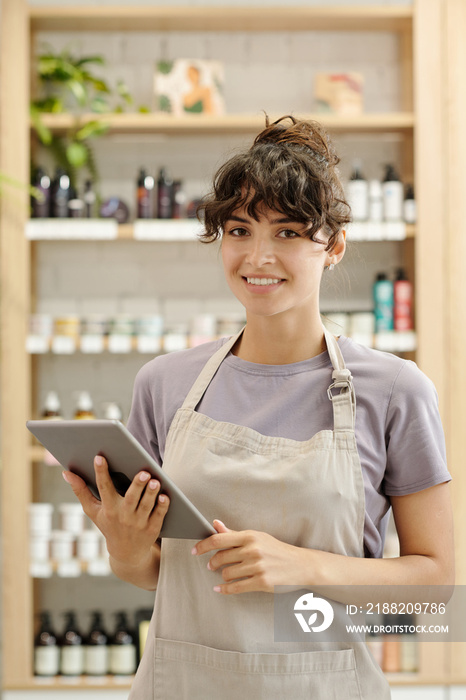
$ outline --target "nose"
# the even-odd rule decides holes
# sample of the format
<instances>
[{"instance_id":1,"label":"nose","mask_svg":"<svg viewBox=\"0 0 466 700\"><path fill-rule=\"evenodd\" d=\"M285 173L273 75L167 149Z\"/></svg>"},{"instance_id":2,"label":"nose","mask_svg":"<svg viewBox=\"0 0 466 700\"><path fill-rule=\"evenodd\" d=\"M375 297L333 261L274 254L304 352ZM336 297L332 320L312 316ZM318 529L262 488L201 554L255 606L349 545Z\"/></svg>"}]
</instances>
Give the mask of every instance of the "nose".
<instances>
[{"instance_id":1,"label":"nose","mask_svg":"<svg viewBox=\"0 0 466 700\"><path fill-rule=\"evenodd\" d=\"M254 268L259 268L268 263L271 263L275 261L275 255L273 243L268 237L251 237L246 253L246 262L250 264Z\"/></svg>"}]
</instances>

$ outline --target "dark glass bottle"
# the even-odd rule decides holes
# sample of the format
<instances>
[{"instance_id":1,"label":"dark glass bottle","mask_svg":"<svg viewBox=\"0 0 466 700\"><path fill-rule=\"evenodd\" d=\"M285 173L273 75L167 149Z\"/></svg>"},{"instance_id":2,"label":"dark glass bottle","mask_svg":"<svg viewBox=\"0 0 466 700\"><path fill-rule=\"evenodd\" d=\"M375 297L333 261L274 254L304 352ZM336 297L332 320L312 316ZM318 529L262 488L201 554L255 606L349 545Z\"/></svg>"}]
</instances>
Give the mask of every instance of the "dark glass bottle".
<instances>
[{"instance_id":1,"label":"dark glass bottle","mask_svg":"<svg viewBox=\"0 0 466 700\"><path fill-rule=\"evenodd\" d=\"M109 667L109 657L108 636L104 628L102 612L97 611L92 613L91 626L84 645L84 673L93 676L108 675Z\"/></svg>"},{"instance_id":2,"label":"dark glass bottle","mask_svg":"<svg viewBox=\"0 0 466 700\"><path fill-rule=\"evenodd\" d=\"M32 217L37 218L46 218L50 217L51 197L51 180L42 167L37 167L33 173L31 183L39 192L42 198L38 199L37 197L31 196L31 203Z\"/></svg>"},{"instance_id":3,"label":"dark glass bottle","mask_svg":"<svg viewBox=\"0 0 466 700\"><path fill-rule=\"evenodd\" d=\"M153 218L153 208L154 204L153 199L153 192L155 184L153 176L147 175L146 170L142 169L139 172L137 187L137 218L144 219L148 219Z\"/></svg>"},{"instance_id":4,"label":"dark glass bottle","mask_svg":"<svg viewBox=\"0 0 466 700\"><path fill-rule=\"evenodd\" d=\"M173 182L172 197L173 197L172 208L172 219L181 219L186 217L186 197L185 193L183 189L183 185L182 181L178 180Z\"/></svg>"},{"instance_id":5,"label":"dark glass bottle","mask_svg":"<svg viewBox=\"0 0 466 700\"><path fill-rule=\"evenodd\" d=\"M136 649L134 632L130 630L127 614L119 611L116 615L116 624L115 631L110 641L110 652L109 667L110 673L117 675L130 675L135 673L137 664L136 657Z\"/></svg>"},{"instance_id":6,"label":"dark glass bottle","mask_svg":"<svg viewBox=\"0 0 466 700\"><path fill-rule=\"evenodd\" d=\"M157 218L162 219L168 219L172 218L173 187L173 182L169 176L165 168L160 168L157 184Z\"/></svg>"},{"instance_id":7,"label":"dark glass bottle","mask_svg":"<svg viewBox=\"0 0 466 700\"><path fill-rule=\"evenodd\" d=\"M57 168L55 174L51 189L51 213L52 217L61 218L68 218L68 202L70 198L71 185L69 175L61 168Z\"/></svg>"},{"instance_id":8,"label":"dark glass bottle","mask_svg":"<svg viewBox=\"0 0 466 700\"><path fill-rule=\"evenodd\" d=\"M42 612L40 615L40 627L34 642L34 673L38 676L52 677L59 673L60 665L60 651L57 638L51 622L51 616L49 612Z\"/></svg>"},{"instance_id":9,"label":"dark glass bottle","mask_svg":"<svg viewBox=\"0 0 466 700\"><path fill-rule=\"evenodd\" d=\"M96 206L97 202L97 197L91 180L87 180L85 183L85 188L83 196L84 204L84 214L85 218L96 218L97 216Z\"/></svg>"},{"instance_id":10,"label":"dark glass bottle","mask_svg":"<svg viewBox=\"0 0 466 700\"><path fill-rule=\"evenodd\" d=\"M71 611L65 612L65 626L61 641L61 650L60 673L67 676L80 676L83 672L83 640L77 624L75 612Z\"/></svg>"}]
</instances>

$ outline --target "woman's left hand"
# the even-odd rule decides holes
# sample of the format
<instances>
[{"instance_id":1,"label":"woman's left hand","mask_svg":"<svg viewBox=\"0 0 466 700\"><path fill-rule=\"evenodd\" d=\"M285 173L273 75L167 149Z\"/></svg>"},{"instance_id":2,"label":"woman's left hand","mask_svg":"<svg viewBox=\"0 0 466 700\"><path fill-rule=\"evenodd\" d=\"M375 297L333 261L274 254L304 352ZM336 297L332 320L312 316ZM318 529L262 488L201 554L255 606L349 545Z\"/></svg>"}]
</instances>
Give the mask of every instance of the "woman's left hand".
<instances>
[{"instance_id":1,"label":"woman's left hand","mask_svg":"<svg viewBox=\"0 0 466 700\"><path fill-rule=\"evenodd\" d=\"M251 530L239 531L229 530L220 520L214 520L214 526L219 532L199 542L193 549L193 554L200 555L216 550L216 552L207 563L207 568L213 571L221 570L225 584L214 586L215 591L226 594L233 594L258 591L274 593L274 586L300 584L310 575L304 576L307 550L281 542L267 533Z\"/></svg>"}]
</instances>

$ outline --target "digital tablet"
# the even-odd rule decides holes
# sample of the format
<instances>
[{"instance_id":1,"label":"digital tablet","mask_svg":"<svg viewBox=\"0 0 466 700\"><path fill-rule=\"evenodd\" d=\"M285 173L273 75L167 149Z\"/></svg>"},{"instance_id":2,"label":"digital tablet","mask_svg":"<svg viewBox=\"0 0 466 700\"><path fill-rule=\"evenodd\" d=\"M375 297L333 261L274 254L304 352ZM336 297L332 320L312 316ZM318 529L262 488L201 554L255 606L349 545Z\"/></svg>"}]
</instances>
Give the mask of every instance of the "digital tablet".
<instances>
[{"instance_id":1,"label":"digital tablet","mask_svg":"<svg viewBox=\"0 0 466 700\"><path fill-rule=\"evenodd\" d=\"M200 540L217 532L213 527L140 444L119 420L30 420L25 424L29 429L65 469L77 474L84 480L93 494L100 499L95 479L94 458L97 454L105 457L109 466L109 472L116 489L120 495L124 495L135 475L142 470L147 471L161 482L161 491L170 497L170 505L164 520L160 536L164 537Z\"/></svg>"}]
</instances>

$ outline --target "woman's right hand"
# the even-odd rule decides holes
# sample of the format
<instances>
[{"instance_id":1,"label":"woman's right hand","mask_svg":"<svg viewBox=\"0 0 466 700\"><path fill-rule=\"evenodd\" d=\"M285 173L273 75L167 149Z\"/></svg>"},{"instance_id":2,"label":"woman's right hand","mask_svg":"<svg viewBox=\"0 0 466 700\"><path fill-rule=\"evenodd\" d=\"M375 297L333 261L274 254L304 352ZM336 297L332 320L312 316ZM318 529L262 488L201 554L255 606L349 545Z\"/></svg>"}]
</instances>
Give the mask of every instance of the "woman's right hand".
<instances>
[{"instance_id":1,"label":"woman's right hand","mask_svg":"<svg viewBox=\"0 0 466 700\"><path fill-rule=\"evenodd\" d=\"M63 471L63 477L71 486L85 513L105 536L109 554L117 562L136 567L148 557L152 547L158 538L169 506L169 498L164 493L157 498L161 484L147 472L141 471L134 478L124 497L117 492L111 479L106 460L102 457L97 456L94 461L96 481L101 500L96 499L83 480L77 475L68 471Z\"/></svg>"}]
</instances>

